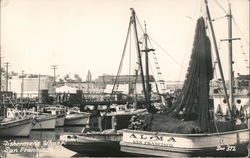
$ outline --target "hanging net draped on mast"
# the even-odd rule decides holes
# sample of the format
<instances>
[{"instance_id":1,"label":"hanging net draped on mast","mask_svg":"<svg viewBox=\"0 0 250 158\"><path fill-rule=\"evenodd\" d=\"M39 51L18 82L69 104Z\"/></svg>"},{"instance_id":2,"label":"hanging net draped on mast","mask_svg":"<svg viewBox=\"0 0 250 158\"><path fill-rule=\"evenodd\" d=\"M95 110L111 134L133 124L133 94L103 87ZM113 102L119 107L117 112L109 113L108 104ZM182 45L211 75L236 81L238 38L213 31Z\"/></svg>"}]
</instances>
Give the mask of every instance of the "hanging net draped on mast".
<instances>
[{"instance_id":1,"label":"hanging net draped on mast","mask_svg":"<svg viewBox=\"0 0 250 158\"><path fill-rule=\"evenodd\" d=\"M185 120L198 120L198 124L200 125L201 129L207 131L209 126L209 83L213 76L213 71L211 53L211 46L210 41L206 34L206 30L205 23L203 17L198 19L196 27L194 40L191 58L189 64L189 66L184 84L181 92L176 101L172 107L168 112L170 116L179 117L183 118Z\"/></svg>"}]
</instances>

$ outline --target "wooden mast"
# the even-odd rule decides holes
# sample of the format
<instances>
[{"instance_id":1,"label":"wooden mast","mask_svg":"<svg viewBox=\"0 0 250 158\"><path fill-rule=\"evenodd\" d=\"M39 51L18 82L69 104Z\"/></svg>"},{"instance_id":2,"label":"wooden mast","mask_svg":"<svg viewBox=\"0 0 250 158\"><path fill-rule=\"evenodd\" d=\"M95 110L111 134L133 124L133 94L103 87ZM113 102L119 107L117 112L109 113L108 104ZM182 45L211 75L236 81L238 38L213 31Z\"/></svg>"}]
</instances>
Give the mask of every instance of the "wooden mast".
<instances>
[{"instance_id":1,"label":"wooden mast","mask_svg":"<svg viewBox=\"0 0 250 158\"><path fill-rule=\"evenodd\" d=\"M146 100L148 104L150 110L152 113L151 109L152 111L151 107L152 109L150 102L150 98L151 88L149 82L149 63L148 54L150 51L154 51L154 49L149 49L148 46L148 36L147 32L146 23L145 24L145 31L144 35L145 45L144 51L143 49L142 52L145 52L145 70L146 82L145 80L146 86L146 90L145 92L147 96L147 100Z\"/></svg>"},{"instance_id":2,"label":"wooden mast","mask_svg":"<svg viewBox=\"0 0 250 158\"><path fill-rule=\"evenodd\" d=\"M213 42L215 50L217 60L220 74L221 76L223 87L225 95L226 103L227 101L228 108L232 117L232 114L233 116L229 101L228 97L227 92L225 81L222 68L220 58L218 49L216 40L214 31L212 22L209 9L208 7L208 3L207 0L204 0L205 2L206 9L208 21L209 21L209 25L210 27L213 40Z\"/></svg>"},{"instance_id":3,"label":"wooden mast","mask_svg":"<svg viewBox=\"0 0 250 158\"><path fill-rule=\"evenodd\" d=\"M233 88L234 75L233 70L233 63L232 58L233 58L232 41L234 40L238 40L241 38L232 38L232 18L231 7L231 3L229 3L228 12L228 16L227 14L228 20L228 39L224 39L220 41L228 41L228 71L229 69L228 80L229 80L228 83L229 87L228 85L229 93L229 102L232 108L232 111L235 104L234 105ZM235 115L235 113L232 114Z\"/></svg>"},{"instance_id":4,"label":"wooden mast","mask_svg":"<svg viewBox=\"0 0 250 158\"><path fill-rule=\"evenodd\" d=\"M232 58L232 19L231 8L231 4L229 3L228 21L228 45L229 57L228 55L229 63L229 88L228 86L229 90L229 102L232 108L233 108L234 104L233 103L233 77L234 79L233 75Z\"/></svg>"},{"instance_id":5,"label":"wooden mast","mask_svg":"<svg viewBox=\"0 0 250 158\"><path fill-rule=\"evenodd\" d=\"M241 38L232 38L232 18L231 7L231 3L229 3L229 9L227 17L228 17L228 39L224 39L220 41L228 41L228 68L229 72L228 76L229 74L228 80L229 78L229 85L228 83L229 87L228 86L229 90L229 102L232 108L233 108L234 104L233 89L233 79L234 81L233 65L232 67L233 63L232 58L233 58L232 41L234 40L238 40Z\"/></svg>"},{"instance_id":6,"label":"wooden mast","mask_svg":"<svg viewBox=\"0 0 250 158\"><path fill-rule=\"evenodd\" d=\"M141 55L140 51L141 52L139 44L137 29L136 23L135 12L133 8L131 8L132 18L131 20L133 21L135 36L136 46L138 59L141 73L141 77L143 89L145 99L146 103L146 107L149 112L150 112L151 106L150 108L150 103L148 101L148 96L146 90L144 76L142 64Z\"/></svg>"}]
</instances>

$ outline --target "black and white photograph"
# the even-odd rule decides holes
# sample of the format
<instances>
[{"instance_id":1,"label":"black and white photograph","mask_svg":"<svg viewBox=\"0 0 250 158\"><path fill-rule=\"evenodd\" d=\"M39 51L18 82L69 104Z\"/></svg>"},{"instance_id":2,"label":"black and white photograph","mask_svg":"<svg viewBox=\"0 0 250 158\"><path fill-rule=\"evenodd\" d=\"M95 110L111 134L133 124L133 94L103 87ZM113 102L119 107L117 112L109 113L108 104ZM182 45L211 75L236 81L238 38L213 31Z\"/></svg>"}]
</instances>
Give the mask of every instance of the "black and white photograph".
<instances>
[{"instance_id":1,"label":"black and white photograph","mask_svg":"<svg viewBox=\"0 0 250 158\"><path fill-rule=\"evenodd\" d=\"M250 0L0 0L0 137L0 158L71 158L94 157L167 157L171 158L182 157L250 157L250 53Z\"/></svg>"}]
</instances>

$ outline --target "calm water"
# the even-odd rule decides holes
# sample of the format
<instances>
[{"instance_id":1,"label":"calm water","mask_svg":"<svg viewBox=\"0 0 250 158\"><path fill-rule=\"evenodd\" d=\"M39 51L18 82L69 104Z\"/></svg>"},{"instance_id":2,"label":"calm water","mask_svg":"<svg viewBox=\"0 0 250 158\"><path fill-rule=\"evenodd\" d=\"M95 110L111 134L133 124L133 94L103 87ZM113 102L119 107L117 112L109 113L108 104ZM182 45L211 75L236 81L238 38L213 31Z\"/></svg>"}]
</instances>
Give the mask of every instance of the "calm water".
<instances>
[{"instance_id":1,"label":"calm water","mask_svg":"<svg viewBox=\"0 0 250 158\"><path fill-rule=\"evenodd\" d=\"M83 155L80 155L61 146L60 135L68 133L77 132L81 132L81 131L83 127L78 126L76 127L67 127L57 128L54 130L42 131L38 130L34 131L32 130L29 137L12 137L0 138L0 158L16 158L23 157L28 158L26 157L39 158L63 158L80 157Z\"/></svg>"}]
</instances>

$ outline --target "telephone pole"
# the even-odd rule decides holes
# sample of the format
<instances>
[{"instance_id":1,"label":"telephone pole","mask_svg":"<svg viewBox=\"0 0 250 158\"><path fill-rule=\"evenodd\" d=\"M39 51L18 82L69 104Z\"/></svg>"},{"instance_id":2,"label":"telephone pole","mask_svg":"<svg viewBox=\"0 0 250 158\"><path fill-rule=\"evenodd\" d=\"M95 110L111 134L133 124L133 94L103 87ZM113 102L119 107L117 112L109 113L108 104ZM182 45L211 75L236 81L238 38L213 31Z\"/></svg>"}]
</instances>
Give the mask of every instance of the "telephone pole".
<instances>
[{"instance_id":1,"label":"telephone pole","mask_svg":"<svg viewBox=\"0 0 250 158\"><path fill-rule=\"evenodd\" d=\"M52 65L51 68L52 69L54 70L54 85L56 85L56 69L58 69L58 66L57 68L58 65Z\"/></svg>"},{"instance_id":2,"label":"telephone pole","mask_svg":"<svg viewBox=\"0 0 250 158\"><path fill-rule=\"evenodd\" d=\"M40 103L40 84L41 80L40 82L41 75L39 73L38 78L38 103Z\"/></svg>"},{"instance_id":3,"label":"telephone pole","mask_svg":"<svg viewBox=\"0 0 250 158\"><path fill-rule=\"evenodd\" d=\"M21 89L21 102L23 102L23 98L24 86L24 71L22 71L22 75L21 78L22 76Z\"/></svg>"},{"instance_id":4,"label":"telephone pole","mask_svg":"<svg viewBox=\"0 0 250 158\"><path fill-rule=\"evenodd\" d=\"M9 75L8 74L9 62L7 62L5 63L6 69L6 90L4 91L8 92L8 81Z\"/></svg>"}]
</instances>

